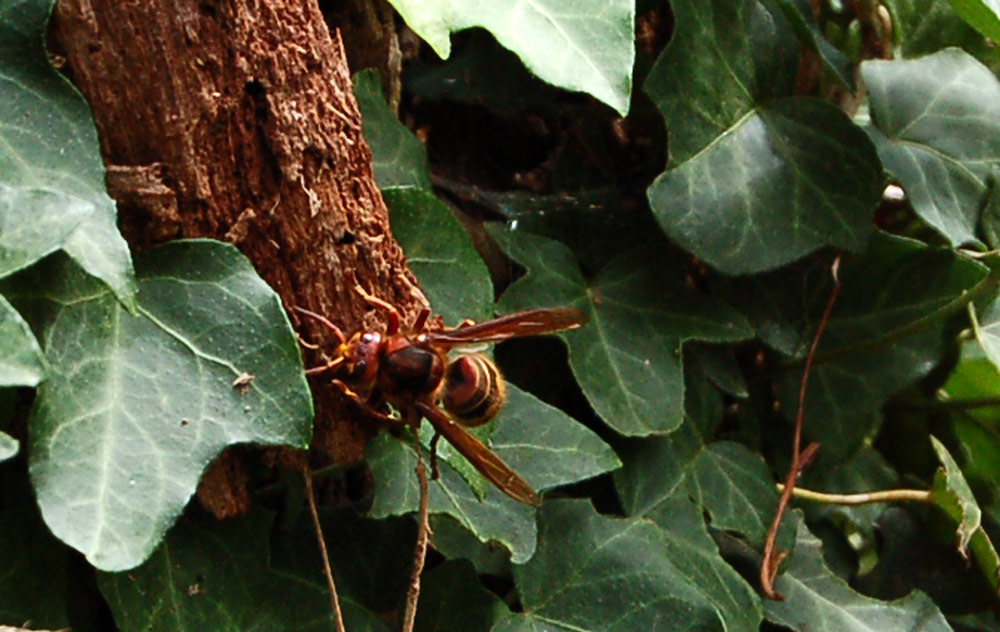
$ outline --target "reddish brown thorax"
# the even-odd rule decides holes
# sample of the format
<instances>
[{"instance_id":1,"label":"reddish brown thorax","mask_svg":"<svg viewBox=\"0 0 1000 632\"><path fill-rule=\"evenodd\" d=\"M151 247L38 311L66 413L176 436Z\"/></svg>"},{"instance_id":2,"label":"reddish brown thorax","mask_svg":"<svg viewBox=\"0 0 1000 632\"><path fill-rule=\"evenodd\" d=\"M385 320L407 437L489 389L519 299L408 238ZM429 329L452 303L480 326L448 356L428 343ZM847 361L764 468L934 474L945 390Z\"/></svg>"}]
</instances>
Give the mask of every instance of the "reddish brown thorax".
<instances>
[{"instance_id":1,"label":"reddish brown thorax","mask_svg":"<svg viewBox=\"0 0 1000 632\"><path fill-rule=\"evenodd\" d=\"M430 345L425 336L414 337L399 335L388 337L381 347L379 359L381 369L378 379L378 387L385 393L397 394L403 397L412 397L428 395L435 395L441 386L447 362L446 354Z\"/></svg>"}]
</instances>

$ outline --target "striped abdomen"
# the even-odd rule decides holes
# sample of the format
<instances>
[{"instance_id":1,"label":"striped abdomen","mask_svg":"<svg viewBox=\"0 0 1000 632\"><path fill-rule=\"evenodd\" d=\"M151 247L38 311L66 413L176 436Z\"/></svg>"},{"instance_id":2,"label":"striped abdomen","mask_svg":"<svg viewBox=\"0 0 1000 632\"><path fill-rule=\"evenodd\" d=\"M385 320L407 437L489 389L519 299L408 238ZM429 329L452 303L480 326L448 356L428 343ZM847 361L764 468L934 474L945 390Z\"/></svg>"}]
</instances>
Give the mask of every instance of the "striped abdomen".
<instances>
[{"instance_id":1,"label":"striped abdomen","mask_svg":"<svg viewBox=\"0 0 1000 632\"><path fill-rule=\"evenodd\" d=\"M505 384L498 368L485 356L478 354L460 355L450 362L446 370L444 390L442 402L446 410L461 424L467 426L477 426L487 422L497 415L505 400Z\"/></svg>"}]
</instances>

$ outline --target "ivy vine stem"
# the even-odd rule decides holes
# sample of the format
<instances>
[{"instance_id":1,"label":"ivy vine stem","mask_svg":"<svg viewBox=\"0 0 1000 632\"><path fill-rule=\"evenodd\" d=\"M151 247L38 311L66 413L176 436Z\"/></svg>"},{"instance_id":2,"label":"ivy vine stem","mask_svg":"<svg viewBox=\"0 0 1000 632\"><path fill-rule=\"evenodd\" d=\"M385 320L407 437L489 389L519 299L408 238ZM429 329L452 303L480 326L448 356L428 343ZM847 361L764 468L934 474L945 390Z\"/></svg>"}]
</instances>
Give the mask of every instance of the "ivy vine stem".
<instances>
[{"instance_id":1,"label":"ivy vine stem","mask_svg":"<svg viewBox=\"0 0 1000 632\"><path fill-rule=\"evenodd\" d=\"M798 477L814 458L819 446L816 442L801 450L801 443L804 421L805 399L809 376L820 340L827 325L841 288L838 272L841 259L839 255L832 262L830 269L833 285L822 316L819 322L808 353L801 378L792 444L791 464L787 473L785 483L765 541L760 571L761 590L767 598L778 601L784 600L784 596L773 587L780 563L787 553L776 546L777 534L785 512L790 502Z\"/></svg>"},{"instance_id":2,"label":"ivy vine stem","mask_svg":"<svg viewBox=\"0 0 1000 632\"><path fill-rule=\"evenodd\" d=\"M798 499L814 501L826 504L849 505L859 505L889 502L920 502L933 503L933 496L931 490L909 489L893 489L851 494L833 494L795 487L792 491L792 496ZM776 485L779 492L784 492L785 485L778 483Z\"/></svg>"},{"instance_id":3,"label":"ivy vine stem","mask_svg":"<svg viewBox=\"0 0 1000 632\"><path fill-rule=\"evenodd\" d=\"M304 473L305 488L308 505L321 554L325 574L331 599L331 607L337 632L345 632L345 628L342 614L339 604L339 599L330 563L329 556L317 510L312 482L312 476L308 469Z\"/></svg>"},{"instance_id":4,"label":"ivy vine stem","mask_svg":"<svg viewBox=\"0 0 1000 632\"><path fill-rule=\"evenodd\" d=\"M418 514L418 532L414 555L414 560L404 613L402 627L402 632L412 632L415 621L416 612L419 599L421 574L424 566L430 530L429 523L429 492L428 479L418 436L414 429L414 448L416 452L417 460L416 472L420 491Z\"/></svg>"}]
</instances>

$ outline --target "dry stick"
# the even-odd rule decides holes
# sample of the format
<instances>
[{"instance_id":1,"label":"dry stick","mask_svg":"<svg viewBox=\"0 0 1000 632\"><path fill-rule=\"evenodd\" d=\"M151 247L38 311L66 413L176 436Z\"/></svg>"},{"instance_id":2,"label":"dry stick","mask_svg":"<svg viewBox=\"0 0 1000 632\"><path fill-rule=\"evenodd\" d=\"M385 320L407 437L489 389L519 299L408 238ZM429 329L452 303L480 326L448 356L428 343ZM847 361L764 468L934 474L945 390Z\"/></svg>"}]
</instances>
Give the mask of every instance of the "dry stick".
<instances>
[{"instance_id":1,"label":"dry stick","mask_svg":"<svg viewBox=\"0 0 1000 632\"><path fill-rule=\"evenodd\" d=\"M327 549L319 518L314 496L311 473L308 468L304 471L305 477L305 489L314 528L322 556L324 571L331 597L332 610L334 617L337 632L346 632L340 607Z\"/></svg>"},{"instance_id":2,"label":"dry stick","mask_svg":"<svg viewBox=\"0 0 1000 632\"><path fill-rule=\"evenodd\" d=\"M765 596L774 600L784 600L784 596L775 590L773 584L780 563L787 552L778 550L775 545L778 531L785 512L792 496L796 480L803 469L813 458L818 448L818 444L812 444L800 452L805 396L809 375L817 347L830 316L841 286L837 274L840 261L839 255L834 261L831 267L834 283L825 309L808 353L800 386L793 440L792 460L772 523L765 543L760 575L762 590Z\"/></svg>"},{"instance_id":3,"label":"dry stick","mask_svg":"<svg viewBox=\"0 0 1000 632\"><path fill-rule=\"evenodd\" d=\"M430 528L428 518L428 501L429 493L427 476L419 441L416 437L415 448L417 456L417 465L416 470L420 491L418 518L418 530L414 561L404 614L402 630L406 632L412 632L420 590L420 578L424 566Z\"/></svg>"}]
</instances>

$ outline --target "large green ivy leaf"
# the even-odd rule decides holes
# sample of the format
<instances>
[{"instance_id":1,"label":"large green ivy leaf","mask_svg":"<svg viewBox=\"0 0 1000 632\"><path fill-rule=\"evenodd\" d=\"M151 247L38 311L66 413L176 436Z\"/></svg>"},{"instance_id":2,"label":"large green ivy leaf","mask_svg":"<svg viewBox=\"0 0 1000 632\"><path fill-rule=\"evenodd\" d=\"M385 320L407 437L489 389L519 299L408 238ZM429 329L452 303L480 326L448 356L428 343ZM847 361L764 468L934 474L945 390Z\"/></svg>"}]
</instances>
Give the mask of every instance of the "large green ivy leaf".
<instances>
[{"instance_id":1,"label":"large green ivy leaf","mask_svg":"<svg viewBox=\"0 0 1000 632\"><path fill-rule=\"evenodd\" d=\"M102 573L98 581L120 629L180 632L197 630L240 631L325 631L333 628L328 589L321 573L321 557L311 525L307 519L293 532L276 532L274 553L269 542L273 516L259 509L247 515L221 522L200 514L182 517L152 557L130 573ZM324 512L323 529L335 575L346 628L352 632L387 632L390 628L375 615L369 597L397 606L405 591L407 562L414 537L412 525L359 520L348 512Z\"/></svg>"},{"instance_id":2,"label":"large green ivy leaf","mask_svg":"<svg viewBox=\"0 0 1000 632\"><path fill-rule=\"evenodd\" d=\"M431 190L432 186L429 175L429 167L426 150L421 142L399 121L386 102L382 89L382 85L378 71L374 69L367 69L353 75L354 90L362 116L363 134L371 149L373 157L372 166L376 183L383 190L390 187L411 186Z\"/></svg>"},{"instance_id":3,"label":"large green ivy leaf","mask_svg":"<svg viewBox=\"0 0 1000 632\"><path fill-rule=\"evenodd\" d=\"M727 441L709 442L723 412L719 395L703 375L689 375L689 398L686 403L687 415L683 425L668 436L628 441L618 448L625 466L615 476L616 487L627 515L646 516L665 527L669 526L677 499L690 499L704 509L714 528L742 534L756 548L760 548L777 505L778 496L771 473L761 457L743 445Z\"/></svg>"},{"instance_id":4,"label":"large green ivy leaf","mask_svg":"<svg viewBox=\"0 0 1000 632\"><path fill-rule=\"evenodd\" d=\"M28 620L34 627L65 628L70 624L67 611L70 592L83 589L70 580L71 550L51 536L41 519L26 476L10 467L0 468L0 570L0 630L4 624L21 627Z\"/></svg>"},{"instance_id":5,"label":"large green ivy leaf","mask_svg":"<svg viewBox=\"0 0 1000 632\"><path fill-rule=\"evenodd\" d=\"M546 504L539 512L539 551L526 565L514 567L514 576L524 611L496 628L500 630L574 630L589 631L675 630L681 621L684 629L746 631L757 630L761 619L760 601L749 586L721 559L695 505L683 499L675 505L670 530L660 529L648 520L608 518L598 515L586 500L562 500Z\"/></svg>"},{"instance_id":6,"label":"large green ivy leaf","mask_svg":"<svg viewBox=\"0 0 1000 632\"><path fill-rule=\"evenodd\" d=\"M857 593L825 566L821 543L799 519L798 535L790 566L776 581L776 588L787 598L783 601L766 601L765 612L767 619L795 630L812 629L836 632L950 632L950 627L934 602L923 593L915 592L904 598L890 602L880 601Z\"/></svg>"},{"instance_id":7,"label":"large green ivy leaf","mask_svg":"<svg viewBox=\"0 0 1000 632\"><path fill-rule=\"evenodd\" d=\"M646 515L661 524L668 519L676 498L690 498L705 508L710 515L712 527L742 533L752 545L759 548L762 544L778 501L778 496L773 479L762 457L740 444L729 442L704 443L687 424L667 438L652 438L628 446L621 454L626 466L619 480L619 490L629 515Z\"/></svg>"},{"instance_id":8,"label":"large green ivy leaf","mask_svg":"<svg viewBox=\"0 0 1000 632\"><path fill-rule=\"evenodd\" d=\"M408 25L444 59L450 55L450 32L478 26L488 29L503 46L515 52L532 72L545 81L569 90L587 92L624 115L628 112L634 51L633 39L634 2L627 0L579 0L570 4L554 0L517 0L513 2L497 3L486 0L390 0Z\"/></svg>"},{"instance_id":9,"label":"large green ivy leaf","mask_svg":"<svg viewBox=\"0 0 1000 632\"><path fill-rule=\"evenodd\" d=\"M971 25L984 35L995 41L1000 40L1000 3L995 0L948 0L953 8Z\"/></svg>"},{"instance_id":10,"label":"large green ivy leaf","mask_svg":"<svg viewBox=\"0 0 1000 632\"><path fill-rule=\"evenodd\" d=\"M863 256L845 259L839 271L843 287L824 334L809 381L805 407L805 435L822 444L822 456L842 460L854 454L875 426L877 411L890 396L929 371L942 356L948 344L943 325L947 317L964 307L970 293L986 287L987 267L945 249L933 249L915 241L878 233ZM779 382L779 398L789 418L795 416L803 362L830 291L830 272L826 264L816 264L806 272L791 269L753 279L744 285L746 312L767 344L796 359Z\"/></svg>"},{"instance_id":11,"label":"large green ivy leaf","mask_svg":"<svg viewBox=\"0 0 1000 632\"><path fill-rule=\"evenodd\" d=\"M989 69L960 49L948 49L924 58L906 61L868 61L861 66L862 75L869 91L870 109L873 125L867 128L886 167L902 185L918 215L943 235L955 246L976 240L975 230L980 212L988 192L990 171L1000 165L1000 83Z\"/></svg>"},{"instance_id":12,"label":"large green ivy leaf","mask_svg":"<svg viewBox=\"0 0 1000 632\"><path fill-rule=\"evenodd\" d=\"M48 237L48 247L60 246L89 273L107 283L121 300L131 307L136 289L127 245L117 229L115 205L104 188L104 169L92 117L82 96L51 67L44 45L45 32L52 3L46 0L0 4L0 184L7 185L0 190L0 208L17 206L17 217L32 213L43 219L43 226L52 226L54 215L63 215ZM41 239L27 246L38 256ZM0 253L9 244L0 235ZM11 229L5 220L3 229Z\"/></svg>"},{"instance_id":13,"label":"large green ivy leaf","mask_svg":"<svg viewBox=\"0 0 1000 632\"><path fill-rule=\"evenodd\" d=\"M861 251L871 231L871 216L882 189L882 169L872 144L839 108L830 103L792 96L799 47L785 18L756 0L735 7L725 0L677 0L671 4L675 17L674 37L648 76L644 88L665 116L670 135L668 168L648 189L649 202L663 230L677 243L711 265L731 274L753 273L778 267L826 245Z\"/></svg>"},{"instance_id":14,"label":"large green ivy leaf","mask_svg":"<svg viewBox=\"0 0 1000 632\"><path fill-rule=\"evenodd\" d=\"M146 252L140 260L138 315L130 316L107 290L83 276L64 258L38 271L45 282L19 274L10 295L31 308L23 312L44 328L43 346L51 368L47 381L40 387L31 419L31 472L46 523L58 537L84 553L97 568L116 571L137 565L151 553L196 488L202 470L229 444L249 442L306 446L311 432L312 405L295 337L277 296L256 274L248 261L234 247L217 242L198 240L172 243ZM245 373L254 376L251 383L237 386L235 379Z\"/></svg>"},{"instance_id":15,"label":"large green ivy leaf","mask_svg":"<svg viewBox=\"0 0 1000 632\"><path fill-rule=\"evenodd\" d=\"M505 292L498 307L507 312L534 307L570 306L578 308L589 317L589 322L578 330L559 335L569 346L569 363L590 404L608 425L623 434L641 436L666 433L678 427L683 419L684 384L680 348L686 340L735 341L750 336L745 321L729 307L687 287L675 272L679 267L648 250L628 252L614 259L589 282L584 278L571 252L558 242L516 231L493 231L511 257L528 269L528 273Z\"/></svg>"},{"instance_id":16,"label":"large green ivy leaf","mask_svg":"<svg viewBox=\"0 0 1000 632\"><path fill-rule=\"evenodd\" d=\"M38 343L29 326L19 314L1 294L0 296L0 386L35 386L42 380L45 370L45 360Z\"/></svg>"},{"instance_id":17,"label":"large green ivy leaf","mask_svg":"<svg viewBox=\"0 0 1000 632\"><path fill-rule=\"evenodd\" d=\"M461 225L448 208L430 191L411 187L401 188L384 189L383 195L390 212L391 227L406 255L408 265L417 277L435 313L440 314L448 326L456 326L467 318L479 321L491 317L493 312L493 288L488 271Z\"/></svg>"},{"instance_id":18,"label":"large green ivy leaf","mask_svg":"<svg viewBox=\"0 0 1000 632\"><path fill-rule=\"evenodd\" d=\"M557 409L542 402L512 385L508 385L508 403L494 422L488 444L494 452L538 491L583 480L617 468L621 465L613 451L597 435ZM462 476L468 476L466 464L461 475L449 461L462 458L456 455L449 456L446 447L441 446L440 479L431 483L430 512L450 515L483 542L495 540L510 549L514 561L528 560L535 549L534 511L491 487L486 488L486 496L480 499ZM412 446L383 436L369 445L368 460L376 483L375 500L371 512L374 517L403 514L416 510L419 492L414 471L416 461Z\"/></svg>"}]
</instances>

